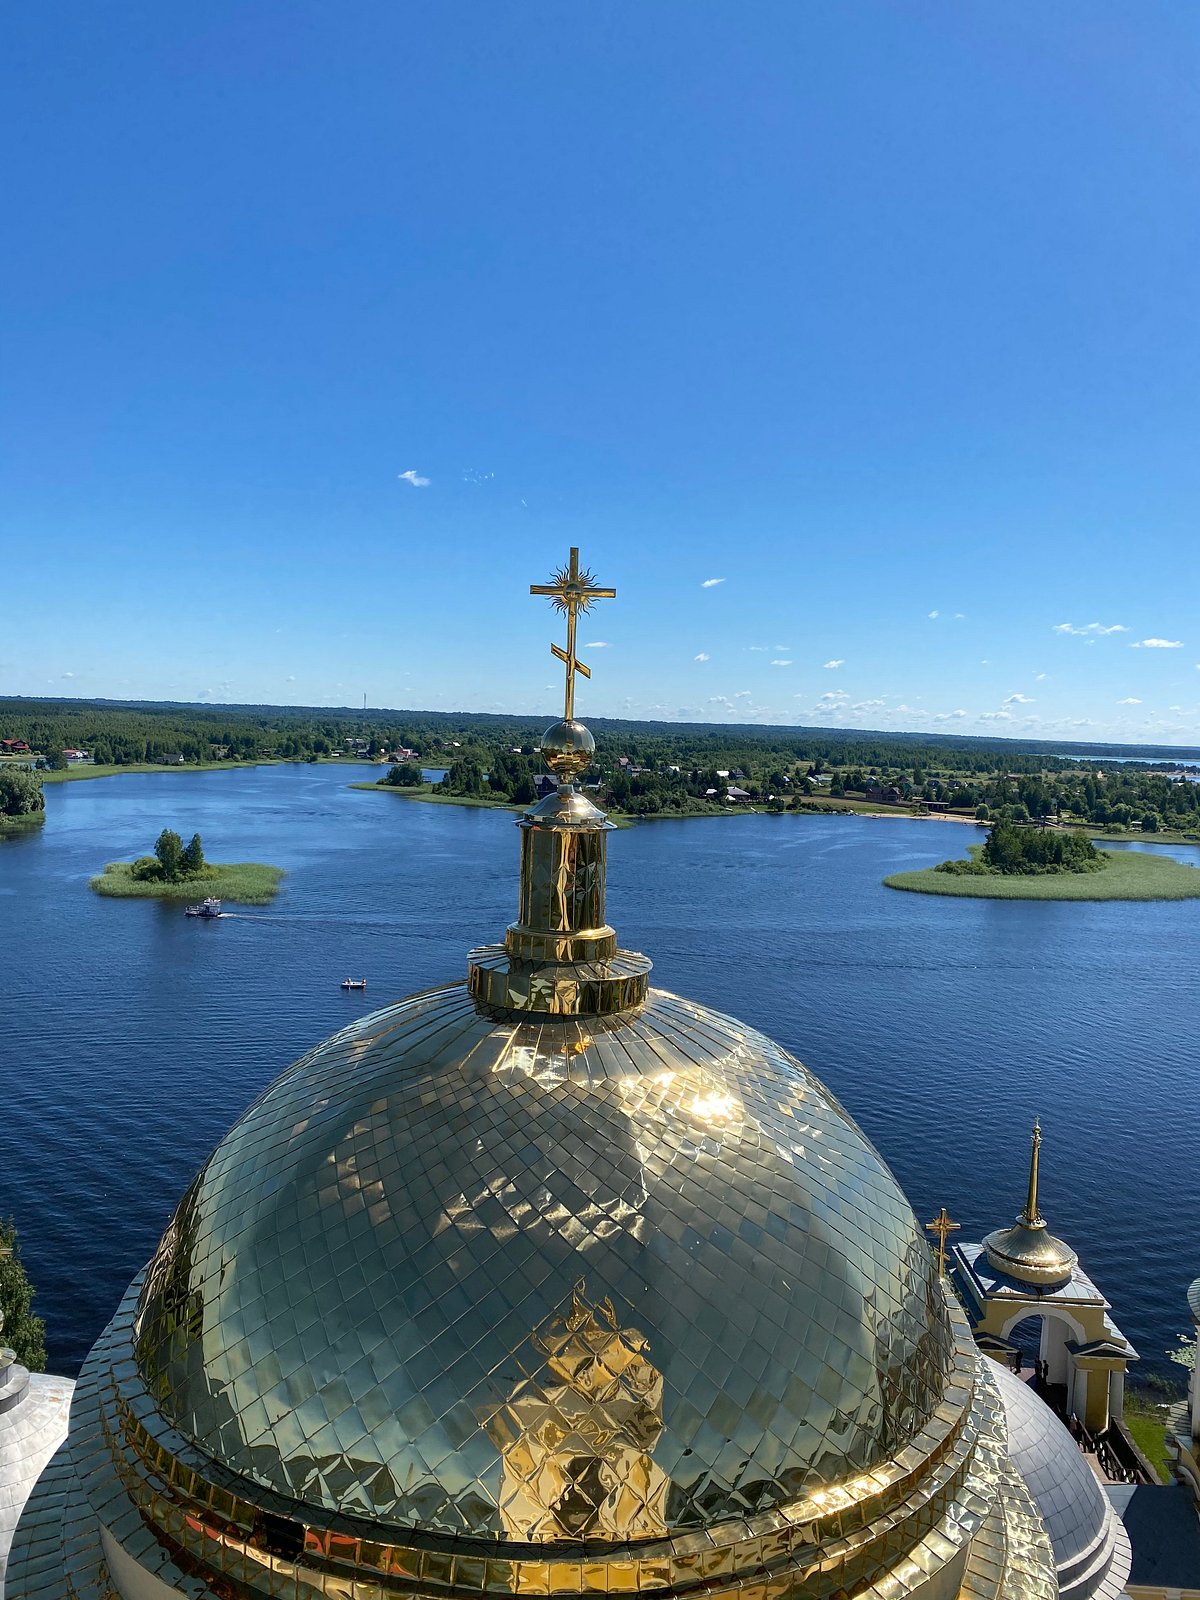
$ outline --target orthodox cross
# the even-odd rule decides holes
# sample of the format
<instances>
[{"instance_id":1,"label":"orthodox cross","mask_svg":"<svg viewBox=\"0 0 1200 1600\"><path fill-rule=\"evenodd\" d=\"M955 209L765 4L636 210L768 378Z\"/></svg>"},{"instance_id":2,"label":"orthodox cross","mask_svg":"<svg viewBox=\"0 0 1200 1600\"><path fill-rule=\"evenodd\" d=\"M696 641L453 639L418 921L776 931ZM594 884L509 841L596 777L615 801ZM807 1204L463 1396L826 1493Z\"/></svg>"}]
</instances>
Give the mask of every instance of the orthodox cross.
<instances>
[{"instance_id":1,"label":"orthodox cross","mask_svg":"<svg viewBox=\"0 0 1200 1600\"><path fill-rule=\"evenodd\" d=\"M946 1261L946 1239L948 1234L959 1229L961 1225L951 1219L943 1205L935 1219L925 1225L926 1230L938 1236L938 1245L937 1256L939 1277L944 1276Z\"/></svg>"},{"instance_id":2,"label":"orthodox cross","mask_svg":"<svg viewBox=\"0 0 1200 1600\"><path fill-rule=\"evenodd\" d=\"M566 665L564 720L572 720L574 713L574 694L576 673L590 679L590 668L576 656L576 627L578 613L587 613L597 599L616 597L616 589L598 587L591 571L579 568L578 547L571 547L569 565L555 571L549 584L531 586L530 593L551 598L556 608L567 615L567 640L565 649L554 643L551 647L553 656Z\"/></svg>"}]
</instances>

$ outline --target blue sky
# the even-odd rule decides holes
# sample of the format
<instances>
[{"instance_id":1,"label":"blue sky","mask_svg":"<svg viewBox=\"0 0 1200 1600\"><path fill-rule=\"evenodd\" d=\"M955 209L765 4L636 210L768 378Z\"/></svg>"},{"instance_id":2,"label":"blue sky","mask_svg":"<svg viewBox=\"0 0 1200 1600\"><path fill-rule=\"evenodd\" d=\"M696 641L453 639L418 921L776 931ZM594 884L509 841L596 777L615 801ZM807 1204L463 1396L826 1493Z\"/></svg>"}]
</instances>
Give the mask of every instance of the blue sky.
<instances>
[{"instance_id":1,"label":"blue sky","mask_svg":"<svg viewBox=\"0 0 1200 1600\"><path fill-rule=\"evenodd\" d=\"M549 606L526 595L575 545L618 594L582 626L594 675L580 712L1193 743L1200 738L1197 500L1200 493L1200 11L1191 0L876 3L784 0L485 4L207 0L203 6L48 1L10 13L0 93L10 171L0 286L4 306L1 692L433 707L552 713L558 696Z\"/></svg>"}]
</instances>

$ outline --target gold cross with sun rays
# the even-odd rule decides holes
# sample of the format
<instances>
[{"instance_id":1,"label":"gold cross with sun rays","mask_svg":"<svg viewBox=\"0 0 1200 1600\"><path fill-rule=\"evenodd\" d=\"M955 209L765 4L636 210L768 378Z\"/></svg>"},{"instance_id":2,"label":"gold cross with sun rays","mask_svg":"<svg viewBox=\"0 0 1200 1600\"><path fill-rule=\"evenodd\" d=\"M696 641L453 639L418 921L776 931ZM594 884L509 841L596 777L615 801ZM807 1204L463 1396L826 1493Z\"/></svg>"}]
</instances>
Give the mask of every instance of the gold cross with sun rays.
<instances>
[{"instance_id":1,"label":"gold cross with sun rays","mask_svg":"<svg viewBox=\"0 0 1200 1600\"><path fill-rule=\"evenodd\" d=\"M556 570L549 584L530 586L530 594L551 597L554 606L567 615L567 640L565 650L555 643L551 645L552 654L566 666L564 720L572 720L574 713L574 694L576 673L590 679L590 669L576 655L576 627L578 614L588 612L597 599L616 597L616 589L598 587L591 571L579 568L578 547L571 547L568 566Z\"/></svg>"},{"instance_id":2,"label":"gold cross with sun rays","mask_svg":"<svg viewBox=\"0 0 1200 1600\"><path fill-rule=\"evenodd\" d=\"M944 1275L946 1263L946 1238L949 1233L960 1229L961 1225L951 1219L944 1206L940 1210L938 1216L925 1225L926 1230L936 1235L938 1239L937 1257L939 1277Z\"/></svg>"}]
</instances>

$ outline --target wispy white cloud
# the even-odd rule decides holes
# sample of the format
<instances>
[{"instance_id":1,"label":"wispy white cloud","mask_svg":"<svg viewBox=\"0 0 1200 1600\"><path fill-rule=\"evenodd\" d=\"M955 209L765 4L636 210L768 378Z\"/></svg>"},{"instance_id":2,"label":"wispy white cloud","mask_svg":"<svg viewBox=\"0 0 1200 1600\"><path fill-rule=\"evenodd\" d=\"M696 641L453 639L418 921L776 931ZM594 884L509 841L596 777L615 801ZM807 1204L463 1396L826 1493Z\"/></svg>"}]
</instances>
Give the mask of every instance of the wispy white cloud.
<instances>
[{"instance_id":1,"label":"wispy white cloud","mask_svg":"<svg viewBox=\"0 0 1200 1600\"><path fill-rule=\"evenodd\" d=\"M284 681L291 683L297 681L295 675L288 675Z\"/></svg>"},{"instance_id":2,"label":"wispy white cloud","mask_svg":"<svg viewBox=\"0 0 1200 1600\"><path fill-rule=\"evenodd\" d=\"M781 652L789 650L791 646L787 644L777 644L773 647Z\"/></svg>"},{"instance_id":3,"label":"wispy white cloud","mask_svg":"<svg viewBox=\"0 0 1200 1600\"><path fill-rule=\"evenodd\" d=\"M1127 697L1116 702L1119 705L1139 705L1143 703L1141 699L1136 697Z\"/></svg>"},{"instance_id":4,"label":"wispy white cloud","mask_svg":"<svg viewBox=\"0 0 1200 1600\"><path fill-rule=\"evenodd\" d=\"M61 674L63 679L74 679L76 675L73 671L68 671Z\"/></svg>"},{"instance_id":5,"label":"wispy white cloud","mask_svg":"<svg viewBox=\"0 0 1200 1600\"><path fill-rule=\"evenodd\" d=\"M610 642L606 641L591 641L583 647L587 649L598 649L611 647Z\"/></svg>"},{"instance_id":6,"label":"wispy white cloud","mask_svg":"<svg viewBox=\"0 0 1200 1600\"><path fill-rule=\"evenodd\" d=\"M707 652L700 652L693 657L694 661L703 663L710 660L710 654Z\"/></svg>"},{"instance_id":7,"label":"wispy white cloud","mask_svg":"<svg viewBox=\"0 0 1200 1600\"><path fill-rule=\"evenodd\" d=\"M931 620L938 619L940 615L940 611L936 609L927 612L927 617Z\"/></svg>"},{"instance_id":8,"label":"wispy white cloud","mask_svg":"<svg viewBox=\"0 0 1200 1600\"><path fill-rule=\"evenodd\" d=\"M431 482L430 478L420 475L414 468L398 474L398 479L408 483L415 488L428 487Z\"/></svg>"},{"instance_id":9,"label":"wispy white cloud","mask_svg":"<svg viewBox=\"0 0 1200 1600\"><path fill-rule=\"evenodd\" d=\"M965 718L969 715L966 710L960 708L953 711L936 714L933 720L936 722L944 722L952 720L960 720Z\"/></svg>"},{"instance_id":10,"label":"wispy white cloud","mask_svg":"<svg viewBox=\"0 0 1200 1600\"><path fill-rule=\"evenodd\" d=\"M831 670L839 668L845 664L844 659L841 658L837 659L832 659L824 663L824 669Z\"/></svg>"},{"instance_id":11,"label":"wispy white cloud","mask_svg":"<svg viewBox=\"0 0 1200 1600\"><path fill-rule=\"evenodd\" d=\"M819 703L829 703L849 700L848 692L839 690L840 691L829 691L821 695L819 699Z\"/></svg>"},{"instance_id":12,"label":"wispy white cloud","mask_svg":"<svg viewBox=\"0 0 1200 1600\"><path fill-rule=\"evenodd\" d=\"M1172 649L1182 648L1182 642L1154 637L1131 643L1131 648Z\"/></svg>"},{"instance_id":13,"label":"wispy white cloud","mask_svg":"<svg viewBox=\"0 0 1200 1600\"><path fill-rule=\"evenodd\" d=\"M953 614L955 620L966 620L966 614L961 612L957 612Z\"/></svg>"},{"instance_id":14,"label":"wispy white cloud","mask_svg":"<svg viewBox=\"0 0 1200 1600\"><path fill-rule=\"evenodd\" d=\"M1044 672L1036 674L1035 681L1040 682L1046 681L1048 675Z\"/></svg>"},{"instance_id":15,"label":"wispy white cloud","mask_svg":"<svg viewBox=\"0 0 1200 1600\"><path fill-rule=\"evenodd\" d=\"M747 647L749 651L754 652L764 653L768 650L768 646L756 645Z\"/></svg>"},{"instance_id":16,"label":"wispy white cloud","mask_svg":"<svg viewBox=\"0 0 1200 1600\"><path fill-rule=\"evenodd\" d=\"M1005 698L1004 705L1018 704L1030 704L1035 703L1033 699L1021 693L1015 693Z\"/></svg>"},{"instance_id":17,"label":"wispy white cloud","mask_svg":"<svg viewBox=\"0 0 1200 1600\"><path fill-rule=\"evenodd\" d=\"M794 663L789 659L773 659L770 664L773 668L784 668L789 667Z\"/></svg>"},{"instance_id":18,"label":"wispy white cloud","mask_svg":"<svg viewBox=\"0 0 1200 1600\"><path fill-rule=\"evenodd\" d=\"M857 712L862 711L881 708L885 705L885 700L881 698L869 699L854 703L851 709Z\"/></svg>"},{"instance_id":19,"label":"wispy white cloud","mask_svg":"<svg viewBox=\"0 0 1200 1600\"><path fill-rule=\"evenodd\" d=\"M703 580L700 586L706 589L714 587L725 582L725 578L720 577Z\"/></svg>"},{"instance_id":20,"label":"wispy white cloud","mask_svg":"<svg viewBox=\"0 0 1200 1600\"><path fill-rule=\"evenodd\" d=\"M751 691L746 690L744 691L739 691L735 692L735 699L751 699Z\"/></svg>"},{"instance_id":21,"label":"wispy white cloud","mask_svg":"<svg viewBox=\"0 0 1200 1600\"><path fill-rule=\"evenodd\" d=\"M1003 721L1011 721L1015 720L1014 713L1006 710L981 713L979 720L986 721L1000 720Z\"/></svg>"},{"instance_id":22,"label":"wispy white cloud","mask_svg":"<svg viewBox=\"0 0 1200 1600\"><path fill-rule=\"evenodd\" d=\"M1100 636L1129 631L1127 626L1119 624L1111 625L1102 625L1097 622L1092 622L1085 625L1076 625L1069 623L1054 625L1053 631L1062 634L1077 636Z\"/></svg>"}]
</instances>

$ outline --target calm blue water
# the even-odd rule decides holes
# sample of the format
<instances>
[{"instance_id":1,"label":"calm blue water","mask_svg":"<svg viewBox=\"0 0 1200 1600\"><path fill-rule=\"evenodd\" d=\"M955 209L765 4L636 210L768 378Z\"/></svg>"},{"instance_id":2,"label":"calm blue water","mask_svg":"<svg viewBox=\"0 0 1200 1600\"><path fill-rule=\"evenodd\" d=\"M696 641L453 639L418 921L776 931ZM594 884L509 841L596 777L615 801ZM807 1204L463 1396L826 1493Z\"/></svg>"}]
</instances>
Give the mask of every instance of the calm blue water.
<instances>
[{"instance_id":1,"label":"calm blue water","mask_svg":"<svg viewBox=\"0 0 1200 1600\"><path fill-rule=\"evenodd\" d=\"M3 1023L0 1027L0 1213L15 1212L47 1322L52 1368L73 1374L130 1278L150 1254L189 1178L257 1091L306 1048L361 1011L464 972L466 949L498 935L515 912L517 838L510 813L422 804L345 787L362 770L301 765L209 773L132 776L51 787L44 830L0 843ZM945 1203L970 1237L1009 1221L1023 1203L1030 1118L1044 1120L1044 1210L1113 1302L1115 1316L1153 1367L1187 1321L1185 1288L1200 1271L1200 1222L1195 1209L1195 1131L1200 1122L1196 1005L1200 987L1200 901L1139 905L988 902L909 895L883 889L882 876L963 852L977 831L951 823L841 817L746 815L649 824L611 835L609 914L625 943L654 957L657 983L736 1014L777 1036L824 1078L877 1142L924 1219ZM105 861L146 852L163 825L201 834L213 859L274 861L289 872L275 905L204 925L161 903L101 900L85 884ZM341 992L341 977L366 974L367 997ZM1138 845L1198 860L1196 851Z\"/></svg>"}]
</instances>

